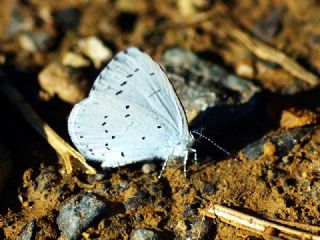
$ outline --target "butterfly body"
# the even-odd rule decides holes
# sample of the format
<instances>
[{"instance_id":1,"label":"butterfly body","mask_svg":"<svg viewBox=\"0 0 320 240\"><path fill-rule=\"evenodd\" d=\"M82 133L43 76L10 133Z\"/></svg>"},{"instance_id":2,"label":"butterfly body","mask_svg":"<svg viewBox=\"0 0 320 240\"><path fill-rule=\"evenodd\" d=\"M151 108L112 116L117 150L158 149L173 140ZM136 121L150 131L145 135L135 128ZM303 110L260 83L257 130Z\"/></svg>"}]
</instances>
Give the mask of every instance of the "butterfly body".
<instances>
[{"instance_id":1,"label":"butterfly body","mask_svg":"<svg viewBox=\"0 0 320 240\"><path fill-rule=\"evenodd\" d=\"M102 167L115 167L155 158L167 160L171 157L183 157L186 163L189 151L195 151L190 148L194 140L189 130L185 113L180 101L162 68L147 55L136 48L130 48L119 53L115 57L99 75L95 81L88 98L75 105L68 119L68 128L71 139L81 154L88 159L100 162Z\"/></svg>"}]
</instances>

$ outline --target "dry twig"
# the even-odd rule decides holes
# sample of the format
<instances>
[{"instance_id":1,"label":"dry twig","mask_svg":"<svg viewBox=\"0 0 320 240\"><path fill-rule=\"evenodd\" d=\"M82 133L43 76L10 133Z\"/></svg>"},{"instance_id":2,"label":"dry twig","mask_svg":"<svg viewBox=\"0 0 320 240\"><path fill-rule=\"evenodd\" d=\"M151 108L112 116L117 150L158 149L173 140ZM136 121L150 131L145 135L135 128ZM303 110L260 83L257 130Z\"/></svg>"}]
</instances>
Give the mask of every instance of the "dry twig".
<instances>
[{"instance_id":1,"label":"dry twig","mask_svg":"<svg viewBox=\"0 0 320 240\"><path fill-rule=\"evenodd\" d=\"M311 86L315 86L319 84L319 80L317 76L312 73L308 71L291 58L284 53L279 50L269 46L266 44L254 38L238 28L232 24L228 24L225 28L224 32L228 35L232 37L240 42L244 45L254 54L258 57L264 60L278 64L291 74L301 80L311 85Z\"/></svg>"},{"instance_id":2,"label":"dry twig","mask_svg":"<svg viewBox=\"0 0 320 240\"><path fill-rule=\"evenodd\" d=\"M83 156L73 148L58 135L47 123L43 121L40 117L34 110L25 100L21 94L11 85L5 81L5 82L0 84L0 89L3 93L11 102L14 106L23 116L30 124L30 125L40 133L62 158L67 174L71 173L73 168L70 159L73 158L77 160L85 170L86 174L95 174L96 172L94 168L87 164Z\"/></svg>"},{"instance_id":3,"label":"dry twig","mask_svg":"<svg viewBox=\"0 0 320 240\"><path fill-rule=\"evenodd\" d=\"M289 227L284 224L275 223L275 221L269 220L260 219L247 214L219 205L215 205L211 208L205 209L200 209L199 212L204 215L210 217L214 218L218 218L222 221L233 226L253 232L260 235L267 236L267 235L271 236L278 231L280 232L276 235L282 235L290 238L299 239L305 239L320 240L320 227L304 225L305 224L289 224L294 226L296 228ZM289 226L288 222L285 223ZM308 228L309 232L306 231Z\"/></svg>"}]
</instances>

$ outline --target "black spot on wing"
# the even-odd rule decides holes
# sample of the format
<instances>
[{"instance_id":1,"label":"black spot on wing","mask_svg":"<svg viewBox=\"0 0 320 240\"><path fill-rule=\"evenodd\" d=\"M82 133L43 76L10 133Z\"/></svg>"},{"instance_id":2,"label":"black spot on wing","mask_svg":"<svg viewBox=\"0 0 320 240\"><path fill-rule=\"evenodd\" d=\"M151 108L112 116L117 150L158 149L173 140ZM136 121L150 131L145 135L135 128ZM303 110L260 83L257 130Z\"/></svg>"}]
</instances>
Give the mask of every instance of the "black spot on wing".
<instances>
[{"instance_id":1,"label":"black spot on wing","mask_svg":"<svg viewBox=\"0 0 320 240\"><path fill-rule=\"evenodd\" d=\"M126 109L130 109L128 108L131 106L127 105L125 107Z\"/></svg>"},{"instance_id":2,"label":"black spot on wing","mask_svg":"<svg viewBox=\"0 0 320 240\"><path fill-rule=\"evenodd\" d=\"M153 72L148 75L152 76L156 74L155 73Z\"/></svg>"},{"instance_id":3,"label":"black spot on wing","mask_svg":"<svg viewBox=\"0 0 320 240\"><path fill-rule=\"evenodd\" d=\"M125 77L129 78L133 76L133 75L134 74L130 74Z\"/></svg>"},{"instance_id":4,"label":"black spot on wing","mask_svg":"<svg viewBox=\"0 0 320 240\"><path fill-rule=\"evenodd\" d=\"M121 83L120 86L123 86L127 84L127 81L125 81Z\"/></svg>"},{"instance_id":5,"label":"black spot on wing","mask_svg":"<svg viewBox=\"0 0 320 240\"><path fill-rule=\"evenodd\" d=\"M105 133L108 133L108 130L105 130Z\"/></svg>"},{"instance_id":6,"label":"black spot on wing","mask_svg":"<svg viewBox=\"0 0 320 240\"><path fill-rule=\"evenodd\" d=\"M126 118L130 116L130 114L126 114L125 116Z\"/></svg>"},{"instance_id":7,"label":"black spot on wing","mask_svg":"<svg viewBox=\"0 0 320 240\"><path fill-rule=\"evenodd\" d=\"M145 138L143 135L142 140L145 140L146 137Z\"/></svg>"},{"instance_id":8,"label":"black spot on wing","mask_svg":"<svg viewBox=\"0 0 320 240\"><path fill-rule=\"evenodd\" d=\"M136 72L140 71L139 70L139 68L137 68L133 71Z\"/></svg>"},{"instance_id":9,"label":"black spot on wing","mask_svg":"<svg viewBox=\"0 0 320 240\"><path fill-rule=\"evenodd\" d=\"M113 139L115 139L115 136L110 137Z\"/></svg>"},{"instance_id":10,"label":"black spot on wing","mask_svg":"<svg viewBox=\"0 0 320 240\"><path fill-rule=\"evenodd\" d=\"M123 91L124 90L119 90L119 91L114 94L117 95L118 95L122 93Z\"/></svg>"},{"instance_id":11,"label":"black spot on wing","mask_svg":"<svg viewBox=\"0 0 320 240\"><path fill-rule=\"evenodd\" d=\"M103 121L102 126L105 126L106 124L106 122L104 122Z\"/></svg>"},{"instance_id":12,"label":"black spot on wing","mask_svg":"<svg viewBox=\"0 0 320 240\"><path fill-rule=\"evenodd\" d=\"M104 119L108 118L107 114L106 116L105 114Z\"/></svg>"},{"instance_id":13,"label":"black spot on wing","mask_svg":"<svg viewBox=\"0 0 320 240\"><path fill-rule=\"evenodd\" d=\"M125 156L123 152L121 152L121 156L124 157Z\"/></svg>"},{"instance_id":14,"label":"black spot on wing","mask_svg":"<svg viewBox=\"0 0 320 240\"><path fill-rule=\"evenodd\" d=\"M108 146L110 144L106 143L105 146L107 150L111 150L110 149Z\"/></svg>"},{"instance_id":15,"label":"black spot on wing","mask_svg":"<svg viewBox=\"0 0 320 240\"><path fill-rule=\"evenodd\" d=\"M80 136L81 140L83 137L84 136Z\"/></svg>"},{"instance_id":16,"label":"black spot on wing","mask_svg":"<svg viewBox=\"0 0 320 240\"><path fill-rule=\"evenodd\" d=\"M162 128L159 124L157 127L158 129Z\"/></svg>"}]
</instances>

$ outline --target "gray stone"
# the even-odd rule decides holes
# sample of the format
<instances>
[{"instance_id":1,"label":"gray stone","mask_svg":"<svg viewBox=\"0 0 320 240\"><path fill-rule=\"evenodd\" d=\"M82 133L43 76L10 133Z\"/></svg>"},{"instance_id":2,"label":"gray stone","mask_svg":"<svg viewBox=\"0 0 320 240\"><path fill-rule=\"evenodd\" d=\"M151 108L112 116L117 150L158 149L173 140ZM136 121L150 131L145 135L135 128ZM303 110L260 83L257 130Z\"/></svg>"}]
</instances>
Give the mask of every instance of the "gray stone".
<instances>
[{"instance_id":1,"label":"gray stone","mask_svg":"<svg viewBox=\"0 0 320 240\"><path fill-rule=\"evenodd\" d=\"M56 11L54 14L55 20L58 25L64 30L73 29L77 27L79 25L80 21L80 11L76 8L71 7L69 8L65 8L61 10Z\"/></svg>"},{"instance_id":2,"label":"gray stone","mask_svg":"<svg viewBox=\"0 0 320 240\"><path fill-rule=\"evenodd\" d=\"M138 207L143 205L143 203L148 202L149 202L150 194L149 192L145 191L138 191L134 196L128 199L128 200L125 204L125 208L126 210L137 209Z\"/></svg>"},{"instance_id":3,"label":"gray stone","mask_svg":"<svg viewBox=\"0 0 320 240\"><path fill-rule=\"evenodd\" d=\"M106 208L106 203L97 196L91 193L83 193L69 199L63 203L58 215L57 219L57 223L59 228L62 232L62 236L68 239L76 239L80 237L83 231L85 231L101 214L105 212Z\"/></svg>"},{"instance_id":4,"label":"gray stone","mask_svg":"<svg viewBox=\"0 0 320 240\"><path fill-rule=\"evenodd\" d=\"M233 105L247 103L256 93L260 92L260 88L248 80L229 73L223 68L218 65L204 61L191 52L185 50L180 48L174 48L166 51L163 56L162 61L170 79L175 86L178 94L182 101L186 111L193 110L202 111L214 106L224 104Z\"/></svg>"},{"instance_id":5,"label":"gray stone","mask_svg":"<svg viewBox=\"0 0 320 240\"><path fill-rule=\"evenodd\" d=\"M20 235L19 240L28 240L32 239L34 226L35 226L34 221L30 221L23 229Z\"/></svg>"},{"instance_id":6,"label":"gray stone","mask_svg":"<svg viewBox=\"0 0 320 240\"><path fill-rule=\"evenodd\" d=\"M159 238L156 233L153 230L149 229L145 229L141 228L140 229L136 229L132 230L132 231L130 235L130 239L133 240L158 240Z\"/></svg>"},{"instance_id":7,"label":"gray stone","mask_svg":"<svg viewBox=\"0 0 320 240\"><path fill-rule=\"evenodd\" d=\"M210 232L211 232L214 225L211 220L203 216L198 216L190 221L190 228L187 232L186 240L187 239L195 239L199 240L204 239L210 239L214 236L212 234L210 237Z\"/></svg>"},{"instance_id":8,"label":"gray stone","mask_svg":"<svg viewBox=\"0 0 320 240\"><path fill-rule=\"evenodd\" d=\"M286 132L274 134L274 135L265 136L258 140L246 146L243 150L244 156L248 159L255 160L259 158L264 152L264 144L269 141L271 141L276 147L277 151L277 155L281 158L286 156L293 148L296 144L300 144L304 141L308 139L303 137L308 134L309 130L305 128L299 128L297 129L287 130Z\"/></svg>"}]
</instances>

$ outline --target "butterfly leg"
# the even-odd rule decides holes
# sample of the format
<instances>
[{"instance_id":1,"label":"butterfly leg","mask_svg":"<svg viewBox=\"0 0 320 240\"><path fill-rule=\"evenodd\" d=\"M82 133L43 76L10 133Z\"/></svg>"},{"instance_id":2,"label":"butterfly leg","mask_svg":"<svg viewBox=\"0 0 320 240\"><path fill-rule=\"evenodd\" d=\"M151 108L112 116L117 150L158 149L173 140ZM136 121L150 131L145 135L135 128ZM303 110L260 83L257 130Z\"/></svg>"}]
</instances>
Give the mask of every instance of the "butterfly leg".
<instances>
[{"instance_id":1,"label":"butterfly leg","mask_svg":"<svg viewBox=\"0 0 320 240\"><path fill-rule=\"evenodd\" d=\"M164 162L162 166L162 168L158 177L158 179L160 179L166 167L167 163L167 161L170 159L167 157Z\"/></svg>"},{"instance_id":2,"label":"butterfly leg","mask_svg":"<svg viewBox=\"0 0 320 240\"><path fill-rule=\"evenodd\" d=\"M194 161L197 166L198 164L197 151L196 149L192 148L190 148L189 151L193 153L194 153Z\"/></svg>"},{"instance_id":3,"label":"butterfly leg","mask_svg":"<svg viewBox=\"0 0 320 240\"><path fill-rule=\"evenodd\" d=\"M187 167L188 155L188 151L186 151L184 158L184 175L186 179L187 177Z\"/></svg>"}]
</instances>

